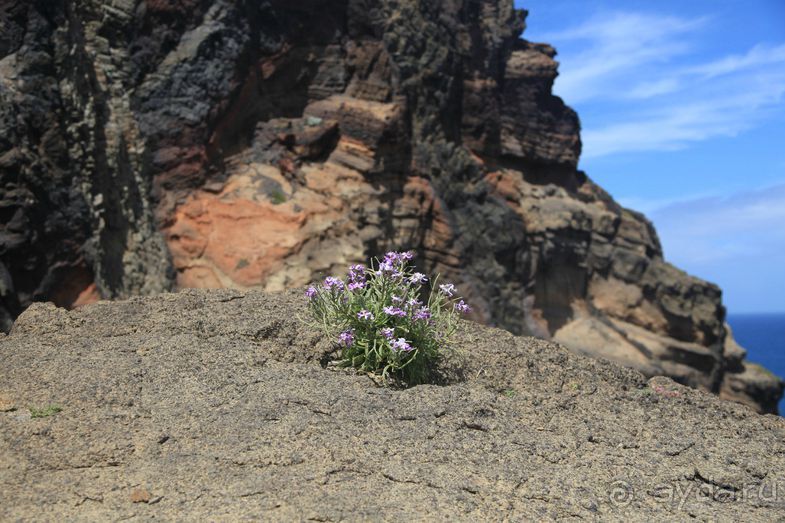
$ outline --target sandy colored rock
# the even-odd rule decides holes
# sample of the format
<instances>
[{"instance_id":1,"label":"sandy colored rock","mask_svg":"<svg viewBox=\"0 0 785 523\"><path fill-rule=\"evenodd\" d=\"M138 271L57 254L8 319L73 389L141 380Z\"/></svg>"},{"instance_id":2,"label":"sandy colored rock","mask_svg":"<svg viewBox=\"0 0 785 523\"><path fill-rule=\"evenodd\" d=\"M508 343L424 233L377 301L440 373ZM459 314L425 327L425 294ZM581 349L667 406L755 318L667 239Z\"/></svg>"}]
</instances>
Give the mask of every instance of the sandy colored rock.
<instances>
[{"instance_id":1,"label":"sandy colored rock","mask_svg":"<svg viewBox=\"0 0 785 523\"><path fill-rule=\"evenodd\" d=\"M10 412L16 410L17 406L11 398L11 397L5 394L0 394L0 412Z\"/></svg>"},{"instance_id":2,"label":"sandy colored rock","mask_svg":"<svg viewBox=\"0 0 785 523\"><path fill-rule=\"evenodd\" d=\"M401 390L380 387L369 378L329 366L335 345L296 320L305 312L301 290L278 294L191 290L176 294L92 304L70 312L47 304L35 304L19 317L10 335L0 340L0 393L15 402L62 405L59 415L34 420L17 412L0 412L0 519L69 520L370 520L410 521L426 518L469 520L542 520L572 518L633 521L732 520L769 521L781 519L785 505L785 421L677 384L666 378L647 379L636 371L574 354L559 345L465 322L454 348L467 356L442 364L440 383Z\"/></svg>"},{"instance_id":3,"label":"sandy colored rock","mask_svg":"<svg viewBox=\"0 0 785 523\"><path fill-rule=\"evenodd\" d=\"M146 489L142 488L136 488L131 491L130 495L130 499L132 503L146 503L150 501L151 497L150 493Z\"/></svg>"}]
</instances>

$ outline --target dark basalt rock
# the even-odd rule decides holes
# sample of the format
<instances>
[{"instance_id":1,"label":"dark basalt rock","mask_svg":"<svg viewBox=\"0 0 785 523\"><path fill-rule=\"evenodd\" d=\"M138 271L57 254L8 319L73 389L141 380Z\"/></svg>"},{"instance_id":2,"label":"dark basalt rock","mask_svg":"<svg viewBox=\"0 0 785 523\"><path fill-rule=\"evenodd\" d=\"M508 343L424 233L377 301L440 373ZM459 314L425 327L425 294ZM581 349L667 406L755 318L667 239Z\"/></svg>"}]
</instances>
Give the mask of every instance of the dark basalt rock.
<instances>
[{"instance_id":1,"label":"dark basalt rock","mask_svg":"<svg viewBox=\"0 0 785 523\"><path fill-rule=\"evenodd\" d=\"M550 91L558 70L553 47L520 39L526 15L509 0L394 1L62 0L6 0L0 8L0 326L7 330L16 316L34 301L50 300L64 306L186 287L236 287L281 291L393 248L417 249L422 268L456 280L475 307L477 321L556 340L575 350L619 361L651 375L661 374L771 412L782 394L783 382L734 356L719 289L667 264L654 228L641 214L622 208L576 167L581 150L579 117Z\"/></svg>"}]
</instances>

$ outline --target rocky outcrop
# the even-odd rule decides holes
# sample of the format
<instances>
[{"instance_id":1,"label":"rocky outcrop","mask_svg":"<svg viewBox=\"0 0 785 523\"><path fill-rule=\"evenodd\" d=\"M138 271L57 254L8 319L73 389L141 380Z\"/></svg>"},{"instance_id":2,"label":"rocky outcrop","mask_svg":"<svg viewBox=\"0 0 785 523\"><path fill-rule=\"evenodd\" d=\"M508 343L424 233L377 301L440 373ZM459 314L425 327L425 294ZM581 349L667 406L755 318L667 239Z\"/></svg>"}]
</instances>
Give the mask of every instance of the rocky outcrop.
<instances>
[{"instance_id":1,"label":"rocky outcrop","mask_svg":"<svg viewBox=\"0 0 785 523\"><path fill-rule=\"evenodd\" d=\"M120 297L138 293L159 292L170 287L172 278L166 246L153 218L146 164L146 137L141 133L129 90L129 70L114 65L129 61L130 42L123 38L121 11L107 4L92 3L5 1L0 8L3 38L0 42L0 204L3 208L0 241L3 306L0 317L6 331L19 311L34 300L51 300L68 307L93 300L99 296Z\"/></svg>"},{"instance_id":2,"label":"rocky outcrop","mask_svg":"<svg viewBox=\"0 0 785 523\"><path fill-rule=\"evenodd\" d=\"M782 517L781 489L785 480L785 422L659 377L647 380L638 372L570 352L555 344L465 322L449 357L442 366L442 383L399 390L379 386L371 379L330 365L335 345L296 320L305 310L301 290L272 294L226 290L188 290L179 293L93 304L70 312L47 304L34 304L20 316L9 336L0 339L0 466L0 519L69 520L361 520L383 517L393 521L419 520L426 506L430 519L529 520L572 518L637 521L697 519L771 521Z\"/></svg>"},{"instance_id":3,"label":"rocky outcrop","mask_svg":"<svg viewBox=\"0 0 785 523\"><path fill-rule=\"evenodd\" d=\"M477 320L512 331L554 339L578 351L598 355L753 405L761 411L774 411L783 381L759 371L734 355L718 287L685 274L665 262L654 228L642 215L620 207L576 167L581 148L578 116L550 91L558 70L553 47L520 40L526 12L513 9L513 0L453 1L436 4L416 1L323 1L133 0L35 1L9 0L0 7L0 177L2 181L0 251L0 319L7 330L15 316L33 301L49 299L62 306L184 287L228 287L273 290L299 286L391 248L416 249L421 267L457 281L475 306Z\"/></svg>"}]
</instances>

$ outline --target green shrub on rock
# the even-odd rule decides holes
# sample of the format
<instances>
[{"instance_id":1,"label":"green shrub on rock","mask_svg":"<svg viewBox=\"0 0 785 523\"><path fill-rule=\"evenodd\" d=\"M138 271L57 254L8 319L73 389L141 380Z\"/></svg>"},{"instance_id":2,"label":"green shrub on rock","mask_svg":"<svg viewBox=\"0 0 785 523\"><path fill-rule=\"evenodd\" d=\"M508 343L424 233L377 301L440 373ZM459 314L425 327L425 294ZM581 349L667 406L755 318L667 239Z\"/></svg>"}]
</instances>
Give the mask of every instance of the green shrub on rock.
<instances>
[{"instance_id":1,"label":"green shrub on rock","mask_svg":"<svg viewBox=\"0 0 785 523\"><path fill-rule=\"evenodd\" d=\"M394 378L410 385L426 382L435 363L449 347L450 339L456 331L458 315L469 312L470 308L457 294L453 284L435 284L425 292L429 279L425 274L415 271L410 264L413 254L409 252L388 252L382 261L372 262L370 267L351 265L346 280L328 276L320 286L311 286L305 291L314 325L336 339L341 348L340 363L345 366L380 375L385 379Z\"/></svg>"}]
</instances>

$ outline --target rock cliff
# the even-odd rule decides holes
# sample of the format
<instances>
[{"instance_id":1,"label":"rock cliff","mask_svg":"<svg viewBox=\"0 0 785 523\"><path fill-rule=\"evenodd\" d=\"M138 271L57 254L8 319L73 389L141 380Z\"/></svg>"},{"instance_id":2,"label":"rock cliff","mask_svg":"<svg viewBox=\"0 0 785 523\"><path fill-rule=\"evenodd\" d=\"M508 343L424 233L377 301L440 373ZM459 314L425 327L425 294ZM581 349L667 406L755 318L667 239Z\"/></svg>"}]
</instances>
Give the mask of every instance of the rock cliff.
<instances>
[{"instance_id":1,"label":"rock cliff","mask_svg":"<svg viewBox=\"0 0 785 523\"><path fill-rule=\"evenodd\" d=\"M760 414L658 376L647 381L639 372L569 352L555 344L465 322L454 348L466 357L450 359L443 367L443 383L398 390L379 386L369 378L329 366L335 344L301 325L295 317L305 312L301 291L270 294L225 290L197 290L88 305L72 311L36 302L21 315L8 336L0 336L0 520L224 520L407 521L427 519L532 521L569 518L628 521L770 521L781 519L785 505L785 419Z\"/></svg>"},{"instance_id":2,"label":"rock cliff","mask_svg":"<svg viewBox=\"0 0 785 523\"><path fill-rule=\"evenodd\" d=\"M30 302L46 300L69 307L103 298L117 298L187 287L227 287L276 291L298 286L390 248L416 249L421 267L457 281L475 307L477 320L518 333L554 339L577 351L601 356L773 412L783 389L783 381L748 363L725 325L720 290L667 264L652 224L636 212L622 208L576 167L581 147L578 116L550 91L558 69L551 46L521 40L526 12L513 9L512 0L387 1L348 0L260 1L198 0L5 0L0 7L0 251L0 319L6 329Z\"/></svg>"}]
</instances>

